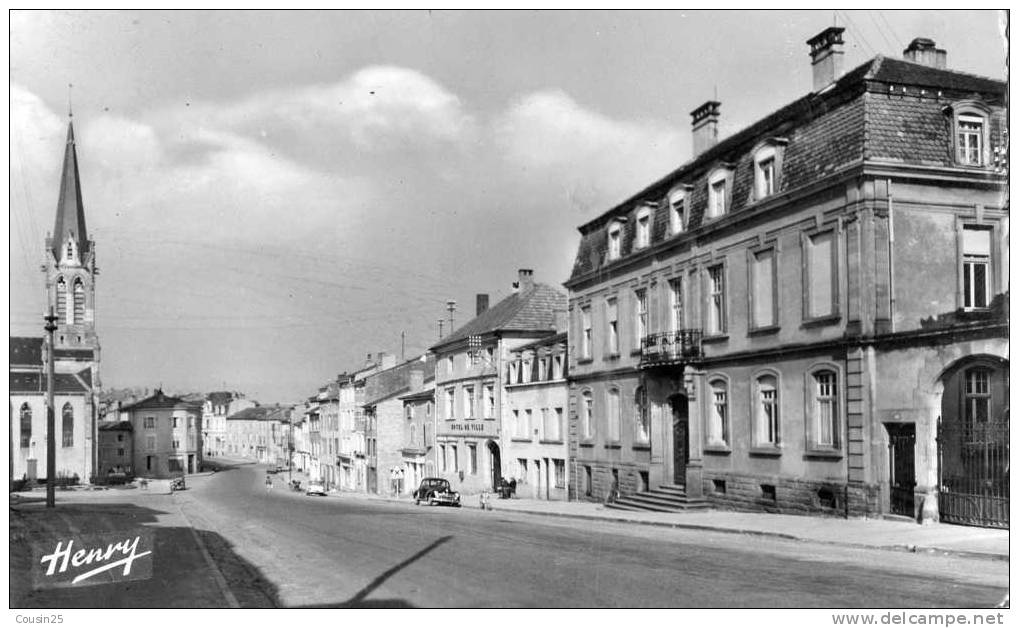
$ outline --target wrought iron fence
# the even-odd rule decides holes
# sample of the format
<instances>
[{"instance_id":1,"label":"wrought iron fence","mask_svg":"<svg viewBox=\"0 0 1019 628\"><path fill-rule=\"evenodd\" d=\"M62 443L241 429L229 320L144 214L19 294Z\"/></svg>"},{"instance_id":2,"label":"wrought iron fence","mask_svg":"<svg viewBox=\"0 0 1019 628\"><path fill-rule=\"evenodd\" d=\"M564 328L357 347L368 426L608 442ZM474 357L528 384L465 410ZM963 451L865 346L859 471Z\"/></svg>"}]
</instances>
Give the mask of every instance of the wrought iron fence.
<instances>
[{"instance_id":1,"label":"wrought iron fence","mask_svg":"<svg viewBox=\"0 0 1019 628\"><path fill-rule=\"evenodd\" d=\"M1009 427L1007 415L987 421L969 422L959 420L939 421L938 432L939 474L939 516L943 522L988 527L1009 528Z\"/></svg>"},{"instance_id":2,"label":"wrought iron fence","mask_svg":"<svg viewBox=\"0 0 1019 628\"><path fill-rule=\"evenodd\" d=\"M701 346L702 332L698 329L685 329L676 331L646 335L641 341L641 355L640 366L644 366L687 362L701 357Z\"/></svg>"}]
</instances>

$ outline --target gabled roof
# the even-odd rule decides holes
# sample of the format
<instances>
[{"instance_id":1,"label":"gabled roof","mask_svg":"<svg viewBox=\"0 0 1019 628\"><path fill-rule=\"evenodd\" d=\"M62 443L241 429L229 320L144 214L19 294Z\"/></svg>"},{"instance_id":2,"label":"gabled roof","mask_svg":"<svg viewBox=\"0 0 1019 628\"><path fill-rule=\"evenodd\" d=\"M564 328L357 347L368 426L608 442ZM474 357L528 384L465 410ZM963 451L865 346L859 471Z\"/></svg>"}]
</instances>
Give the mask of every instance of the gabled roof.
<instances>
[{"instance_id":1,"label":"gabled roof","mask_svg":"<svg viewBox=\"0 0 1019 628\"><path fill-rule=\"evenodd\" d=\"M56 259L60 259L64 243L70 238L75 242L81 260L85 260L89 251L89 242L86 227L73 128L73 123L69 121L67 135L64 160L54 230L52 236L52 247L51 251Z\"/></svg>"},{"instance_id":2,"label":"gabled roof","mask_svg":"<svg viewBox=\"0 0 1019 628\"><path fill-rule=\"evenodd\" d=\"M512 294L468 322L432 347L433 351L467 338L472 335L483 335L489 333L511 331L543 333L555 333L555 309L565 310L567 306L567 298L564 293L547 284L536 283Z\"/></svg>"},{"instance_id":3,"label":"gabled roof","mask_svg":"<svg viewBox=\"0 0 1019 628\"><path fill-rule=\"evenodd\" d=\"M39 337L9 337L9 366L23 366L42 367L42 354L43 338Z\"/></svg>"}]
</instances>

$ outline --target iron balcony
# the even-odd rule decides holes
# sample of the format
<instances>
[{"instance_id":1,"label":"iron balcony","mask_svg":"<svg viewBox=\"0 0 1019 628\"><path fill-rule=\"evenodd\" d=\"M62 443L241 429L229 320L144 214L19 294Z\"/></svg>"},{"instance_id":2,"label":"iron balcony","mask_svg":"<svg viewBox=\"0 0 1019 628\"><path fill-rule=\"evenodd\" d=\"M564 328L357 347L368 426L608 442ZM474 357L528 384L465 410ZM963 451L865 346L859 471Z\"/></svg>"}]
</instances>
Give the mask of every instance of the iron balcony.
<instances>
[{"instance_id":1,"label":"iron balcony","mask_svg":"<svg viewBox=\"0 0 1019 628\"><path fill-rule=\"evenodd\" d=\"M641 341L640 368L688 363L702 358L701 346L702 332L698 329L680 329L682 330L646 335Z\"/></svg>"}]
</instances>

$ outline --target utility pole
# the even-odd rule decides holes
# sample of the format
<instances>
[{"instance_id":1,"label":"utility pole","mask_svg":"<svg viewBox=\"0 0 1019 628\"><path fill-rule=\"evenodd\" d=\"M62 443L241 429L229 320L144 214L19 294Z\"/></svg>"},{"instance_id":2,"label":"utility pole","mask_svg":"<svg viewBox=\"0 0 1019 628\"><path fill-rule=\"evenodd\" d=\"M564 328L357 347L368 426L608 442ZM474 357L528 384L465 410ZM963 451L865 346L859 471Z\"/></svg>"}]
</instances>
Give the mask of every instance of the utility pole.
<instances>
[{"instance_id":1,"label":"utility pole","mask_svg":"<svg viewBox=\"0 0 1019 628\"><path fill-rule=\"evenodd\" d=\"M401 331L401 363L405 361L405 331Z\"/></svg>"},{"instance_id":2,"label":"utility pole","mask_svg":"<svg viewBox=\"0 0 1019 628\"><path fill-rule=\"evenodd\" d=\"M438 324L439 340L441 340L443 336L443 328L444 320L442 319L438 319Z\"/></svg>"},{"instance_id":3,"label":"utility pole","mask_svg":"<svg viewBox=\"0 0 1019 628\"><path fill-rule=\"evenodd\" d=\"M47 418L47 477L46 508L55 508L56 454L54 384L54 331L57 329L53 306L49 306L48 314L44 318L46 324L44 328L47 333Z\"/></svg>"}]
</instances>

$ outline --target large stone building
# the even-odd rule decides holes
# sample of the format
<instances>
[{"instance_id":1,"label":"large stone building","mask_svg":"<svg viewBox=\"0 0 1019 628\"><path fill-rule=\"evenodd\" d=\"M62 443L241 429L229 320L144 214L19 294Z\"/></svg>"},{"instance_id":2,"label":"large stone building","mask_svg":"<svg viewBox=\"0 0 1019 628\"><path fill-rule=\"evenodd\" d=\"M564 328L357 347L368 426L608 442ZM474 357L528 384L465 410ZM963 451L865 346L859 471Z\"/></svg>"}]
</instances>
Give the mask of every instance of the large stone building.
<instances>
[{"instance_id":1,"label":"large stone building","mask_svg":"<svg viewBox=\"0 0 1019 628\"><path fill-rule=\"evenodd\" d=\"M447 478L455 489L468 493L495 489L508 471L503 454L506 445L505 418L505 388L501 375L513 349L556 333L556 320L565 317L566 295L549 285L534 282L532 270L521 268L515 292L489 309L487 295L479 295L476 316L431 348L436 358L435 390L436 404L436 450L438 475Z\"/></svg>"},{"instance_id":2,"label":"large stone building","mask_svg":"<svg viewBox=\"0 0 1019 628\"><path fill-rule=\"evenodd\" d=\"M231 414L227 419L226 439L228 456L237 456L276 466L288 467L292 437L290 429L293 411L293 407L277 404L270 406L252 406Z\"/></svg>"},{"instance_id":3,"label":"large stone building","mask_svg":"<svg viewBox=\"0 0 1019 628\"><path fill-rule=\"evenodd\" d=\"M43 478L46 473L46 403L47 385L45 367L46 352L52 349L54 364L56 463L57 476L90 481L97 466L97 419L100 349L95 326L95 278L96 274L95 243L88 238L80 182L73 126L69 121L54 230L45 243L43 267L48 304L57 318L52 348L40 337L10 338L11 478Z\"/></svg>"},{"instance_id":4,"label":"large stone building","mask_svg":"<svg viewBox=\"0 0 1019 628\"><path fill-rule=\"evenodd\" d=\"M570 445L576 479L570 485L581 498L603 499L614 483L624 495L673 484L722 506L783 511L904 516L931 519L940 519L1007 526L1007 396L1008 204L1006 190L1005 83L946 69L946 54L929 40L914 39L900 59L878 57L842 74L842 28L832 27L809 40L814 85L810 93L722 141L716 141L720 103L711 101L693 111L694 158L580 228L582 238L570 279L571 387ZM943 426L939 464L938 422Z\"/></svg>"},{"instance_id":5,"label":"large stone building","mask_svg":"<svg viewBox=\"0 0 1019 628\"><path fill-rule=\"evenodd\" d=\"M186 401L181 398L166 395L158 388L153 395L139 401L120 408L120 420L130 422L134 437L132 466L135 477L163 478L199 472L203 459L202 436L202 401Z\"/></svg>"},{"instance_id":6,"label":"large stone building","mask_svg":"<svg viewBox=\"0 0 1019 628\"><path fill-rule=\"evenodd\" d=\"M227 454L227 417L232 414L256 405L253 401L246 399L240 393L228 391L216 391L208 394L205 399L203 407L203 440L206 450L204 454L208 457L220 457Z\"/></svg>"}]
</instances>

